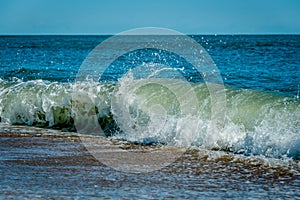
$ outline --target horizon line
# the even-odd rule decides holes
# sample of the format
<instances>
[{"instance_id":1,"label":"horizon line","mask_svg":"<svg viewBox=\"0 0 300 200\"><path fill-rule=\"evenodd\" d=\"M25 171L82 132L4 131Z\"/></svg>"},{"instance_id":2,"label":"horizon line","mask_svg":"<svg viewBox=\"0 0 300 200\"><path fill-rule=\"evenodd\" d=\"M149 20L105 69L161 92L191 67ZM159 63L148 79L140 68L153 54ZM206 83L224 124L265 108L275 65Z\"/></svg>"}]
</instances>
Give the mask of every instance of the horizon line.
<instances>
[{"instance_id":1,"label":"horizon line","mask_svg":"<svg viewBox=\"0 0 300 200\"><path fill-rule=\"evenodd\" d=\"M120 33L0 33L0 36L110 36L117 35ZM188 35L213 35L217 36L218 35L300 35L300 31L299 33L271 33L265 32L267 33L183 33L181 34Z\"/></svg>"}]
</instances>

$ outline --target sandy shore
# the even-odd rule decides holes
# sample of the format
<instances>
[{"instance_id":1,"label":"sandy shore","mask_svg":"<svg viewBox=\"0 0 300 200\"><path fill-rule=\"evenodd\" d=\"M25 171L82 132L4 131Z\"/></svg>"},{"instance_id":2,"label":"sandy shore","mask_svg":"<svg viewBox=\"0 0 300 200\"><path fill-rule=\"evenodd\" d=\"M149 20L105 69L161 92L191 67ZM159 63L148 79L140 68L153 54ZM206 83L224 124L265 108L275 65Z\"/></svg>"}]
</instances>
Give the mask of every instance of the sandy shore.
<instances>
[{"instance_id":1,"label":"sandy shore","mask_svg":"<svg viewBox=\"0 0 300 200\"><path fill-rule=\"evenodd\" d=\"M189 150L179 156L179 152L172 147L154 146L145 146L122 144L103 138L96 149L97 155L104 155L100 161L82 141L80 137L73 133L53 134L56 130L41 131L37 128L26 132L26 128L19 126L23 133L21 134L17 127L11 128L1 128L0 133L0 172L1 180L0 199L16 198L43 199L51 198L56 199L73 199L85 197L91 199L105 198L109 199L122 198L126 199L143 198L159 198L163 199L170 198L237 198L291 198L300 197L300 174L299 163L294 161L282 161L266 159L259 157L249 157L222 152L203 150ZM135 161L139 164L143 155L162 155L162 151L167 153L163 155L174 161L166 165L171 160L167 160L161 168L147 173L129 173L124 170L124 161L134 154L138 156L129 160L127 164ZM152 156L152 160L148 161L153 164L160 156ZM118 159L122 170L116 170ZM129 150L132 154L123 154ZM114 160L113 164L108 162ZM140 165L132 165L136 167Z\"/></svg>"}]
</instances>

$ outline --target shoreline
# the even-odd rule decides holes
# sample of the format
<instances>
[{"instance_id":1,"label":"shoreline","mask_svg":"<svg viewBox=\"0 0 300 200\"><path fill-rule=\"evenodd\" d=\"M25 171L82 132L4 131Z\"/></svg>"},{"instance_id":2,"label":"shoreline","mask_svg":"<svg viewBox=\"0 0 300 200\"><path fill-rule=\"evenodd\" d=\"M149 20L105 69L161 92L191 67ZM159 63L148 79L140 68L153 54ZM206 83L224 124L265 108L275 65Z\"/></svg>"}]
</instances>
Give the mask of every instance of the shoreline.
<instances>
[{"instance_id":1,"label":"shoreline","mask_svg":"<svg viewBox=\"0 0 300 200\"><path fill-rule=\"evenodd\" d=\"M137 198L143 196L147 198L199 198L228 197L236 199L249 197L254 198L285 198L300 197L300 165L295 161L282 161L283 163L257 156L243 156L219 151L199 150L190 149L184 153L172 163L158 170L145 173L128 173L116 170L96 159L87 149L78 136L70 134L64 137L51 135L51 130L47 136L38 132L39 128L28 128L37 130L27 134L23 131L23 135L13 134L13 129L5 134L1 128L0 135L0 174L2 178L0 182L2 186L0 193L0 198L75 198L82 197L94 199L101 198ZM157 147L134 145L122 145L125 150L131 150L140 156L147 152L153 152L161 148L165 151L166 147ZM120 156L116 150L118 143L114 144L109 143L109 139L104 139L100 145L101 153L113 152ZM117 158L110 155L110 159ZM22 129L22 125L17 128Z\"/></svg>"}]
</instances>

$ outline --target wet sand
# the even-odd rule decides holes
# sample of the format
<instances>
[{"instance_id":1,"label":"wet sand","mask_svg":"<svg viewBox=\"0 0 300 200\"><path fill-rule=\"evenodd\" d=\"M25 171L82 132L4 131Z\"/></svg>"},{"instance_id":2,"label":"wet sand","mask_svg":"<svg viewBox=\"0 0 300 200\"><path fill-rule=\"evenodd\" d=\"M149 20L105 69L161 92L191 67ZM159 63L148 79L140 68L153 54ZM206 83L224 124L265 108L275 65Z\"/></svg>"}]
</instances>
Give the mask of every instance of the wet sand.
<instances>
[{"instance_id":1,"label":"wet sand","mask_svg":"<svg viewBox=\"0 0 300 200\"><path fill-rule=\"evenodd\" d=\"M94 199L104 198L109 199L163 199L174 198L178 199L187 198L201 199L214 198L232 198L239 199L252 198L256 199L267 198L273 199L278 198L300 198L300 168L299 162L290 160L268 159L257 156L248 156L236 155L226 152L202 150L188 150L173 162L157 170L145 173L130 173L114 169L118 162L114 162L113 167L102 164L110 160L128 160L127 154L120 154L116 148L138 153L135 159L130 160L139 163L139 156L151 152L173 152L164 156L178 155L178 152L171 147L157 146L144 146L128 144L121 144L102 138L97 151L105 160L101 162L92 155L89 148L82 142L80 137L73 133L61 132L61 136L54 130L41 130L37 128L26 133L26 128L20 126L21 134L15 126L12 130L8 127L0 129L0 172L1 180L0 199L79 199L83 198ZM153 163L156 157L148 162Z\"/></svg>"}]
</instances>

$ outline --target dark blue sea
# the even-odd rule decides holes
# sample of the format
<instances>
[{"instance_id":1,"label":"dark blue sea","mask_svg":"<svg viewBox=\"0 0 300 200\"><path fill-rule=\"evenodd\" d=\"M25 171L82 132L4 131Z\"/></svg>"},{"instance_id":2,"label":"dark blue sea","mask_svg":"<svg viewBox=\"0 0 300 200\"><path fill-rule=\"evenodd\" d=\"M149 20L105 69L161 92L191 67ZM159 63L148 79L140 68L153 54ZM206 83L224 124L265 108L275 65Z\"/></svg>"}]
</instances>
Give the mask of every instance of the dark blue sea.
<instances>
[{"instance_id":1,"label":"dark blue sea","mask_svg":"<svg viewBox=\"0 0 300 200\"><path fill-rule=\"evenodd\" d=\"M0 165L0 198L54 199L101 198L147 199L186 198L226 198L273 199L300 198L300 35L193 35L187 36L202 46L203 60L198 60L199 52L190 47L173 40L163 39L170 48L176 47L178 51L170 52L167 48L139 47L133 50L127 47L141 42L134 37L126 38L116 44L109 40L114 36L0 36L0 122L1 126ZM165 156L165 160L171 160L158 167L153 155L147 157L145 152L173 152ZM102 137L97 154L91 144L97 137ZM130 155L119 154L115 148L131 151ZM189 149L184 153L179 153L174 149ZM146 45L146 36L141 38ZM194 63L200 63L198 69Z\"/></svg>"}]
</instances>

